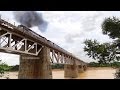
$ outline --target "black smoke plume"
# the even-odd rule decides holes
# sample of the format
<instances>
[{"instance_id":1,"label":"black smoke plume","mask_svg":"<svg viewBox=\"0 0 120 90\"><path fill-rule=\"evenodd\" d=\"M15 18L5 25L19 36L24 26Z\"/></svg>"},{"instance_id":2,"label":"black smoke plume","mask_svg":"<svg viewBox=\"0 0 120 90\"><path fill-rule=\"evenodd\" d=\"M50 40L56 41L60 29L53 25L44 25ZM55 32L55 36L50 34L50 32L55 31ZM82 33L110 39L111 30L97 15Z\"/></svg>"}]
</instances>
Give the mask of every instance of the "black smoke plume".
<instances>
[{"instance_id":1,"label":"black smoke plume","mask_svg":"<svg viewBox=\"0 0 120 90\"><path fill-rule=\"evenodd\" d=\"M38 13L34 11L14 11L13 14L14 12L14 17L16 20L17 21L23 25L28 26L26 27L30 28L34 26L37 26L40 30L41 32L45 32L47 28L48 22L44 20L41 13Z\"/></svg>"}]
</instances>

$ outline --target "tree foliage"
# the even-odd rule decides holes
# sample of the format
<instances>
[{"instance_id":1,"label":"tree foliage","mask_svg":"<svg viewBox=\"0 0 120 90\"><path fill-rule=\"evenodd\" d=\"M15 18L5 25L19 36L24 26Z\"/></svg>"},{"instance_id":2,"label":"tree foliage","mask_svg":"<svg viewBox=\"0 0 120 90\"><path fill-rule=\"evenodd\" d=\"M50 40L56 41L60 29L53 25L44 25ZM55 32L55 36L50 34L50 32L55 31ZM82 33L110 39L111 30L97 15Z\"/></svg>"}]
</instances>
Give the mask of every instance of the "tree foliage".
<instances>
[{"instance_id":1,"label":"tree foliage","mask_svg":"<svg viewBox=\"0 0 120 90\"><path fill-rule=\"evenodd\" d=\"M120 79L120 69L119 67L116 71L115 75L115 79Z\"/></svg>"},{"instance_id":2,"label":"tree foliage","mask_svg":"<svg viewBox=\"0 0 120 90\"><path fill-rule=\"evenodd\" d=\"M107 63L115 60L119 60L120 58L120 57L116 55L116 53L117 49L116 44L105 43L101 44L98 42L96 41L98 40L91 41L93 40L85 40L84 42L85 46L84 47L84 51L88 53L87 54L88 56L93 58L94 60L98 60L99 63Z\"/></svg>"},{"instance_id":3,"label":"tree foliage","mask_svg":"<svg viewBox=\"0 0 120 90\"><path fill-rule=\"evenodd\" d=\"M98 62L92 62L88 63L88 66L91 67L111 67L116 68L120 67L120 62L115 61L115 62L108 63L102 64L104 63L99 64Z\"/></svg>"},{"instance_id":4,"label":"tree foliage","mask_svg":"<svg viewBox=\"0 0 120 90\"><path fill-rule=\"evenodd\" d=\"M0 60L0 76L2 77L4 75L5 71L8 71L9 70L9 66L5 63L2 62L2 60Z\"/></svg>"},{"instance_id":5,"label":"tree foliage","mask_svg":"<svg viewBox=\"0 0 120 90\"><path fill-rule=\"evenodd\" d=\"M19 65L13 65L15 66L10 66L10 71L19 71Z\"/></svg>"},{"instance_id":6,"label":"tree foliage","mask_svg":"<svg viewBox=\"0 0 120 90\"><path fill-rule=\"evenodd\" d=\"M114 17L110 18L111 17L107 18L106 18L103 23L102 26L102 30L103 34L105 34L109 36L109 37L113 39L118 38L120 38L120 20L118 18Z\"/></svg>"}]
</instances>

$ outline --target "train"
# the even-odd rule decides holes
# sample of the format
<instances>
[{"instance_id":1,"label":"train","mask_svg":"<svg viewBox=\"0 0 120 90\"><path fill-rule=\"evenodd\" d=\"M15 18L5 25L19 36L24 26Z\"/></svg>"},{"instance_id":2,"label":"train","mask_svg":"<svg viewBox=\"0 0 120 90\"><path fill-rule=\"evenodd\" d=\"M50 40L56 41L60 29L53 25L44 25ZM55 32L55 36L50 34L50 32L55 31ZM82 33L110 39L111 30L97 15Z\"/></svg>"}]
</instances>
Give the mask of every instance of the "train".
<instances>
[{"instance_id":1,"label":"train","mask_svg":"<svg viewBox=\"0 0 120 90\"><path fill-rule=\"evenodd\" d=\"M43 37L40 35L36 33L27 27L21 24L22 25L18 25L18 28L21 28L23 31L23 35L27 30L27 33L32 33L32 35L39 37L37 38L42 38L43 39L45 43L49 44L50 46L54 46L54 47L63 51L67 53L68 53L68 52L56 44L52 42L49 40L48 40L44 37ZM71 54L70 52L69 54Z\"/></svg>"},{"instance_id":2,"label":"train","mask_svg":"<svg viewBox=\"0 0 120 90\"><path fill-rule=\"evenodd\" d=\"M25 30L26 31L34 33L33 34L37 36L47 40L45 37L43 37L40 35L36 33L30 29L26 26L21 24L22 25L18 25L18 28L22 28L23 30L23 34Z\"/></svg>"}]
</instances>

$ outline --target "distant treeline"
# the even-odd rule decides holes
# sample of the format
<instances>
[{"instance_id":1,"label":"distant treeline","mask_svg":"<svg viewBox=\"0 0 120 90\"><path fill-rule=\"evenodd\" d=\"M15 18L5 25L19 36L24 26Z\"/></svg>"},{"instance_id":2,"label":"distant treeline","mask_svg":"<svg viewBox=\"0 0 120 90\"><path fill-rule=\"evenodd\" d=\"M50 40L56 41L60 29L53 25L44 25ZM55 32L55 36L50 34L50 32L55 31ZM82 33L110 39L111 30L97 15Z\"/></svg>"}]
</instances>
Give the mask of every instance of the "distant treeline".
<instances>
[{"instance_id":1,"label":"distant treeline","mask_svg":"<svg viewBox=\"0 0 120 90\"><path fill-rule=\"evenodd\" d=\"M16 66L10 66L10 70L8 71L18 71L19 69L19 65L14 65Z\"/></svg>"},{"instance_id":2,"label":"distant treeline","mask_svg":"<svg viewBox=\"0 0 120 90\"><path fill-rule=\"evenodd\" d=\"M64 69L64 64L53 64L52 67L52 69Z\"/></svg>"},{"instance_id":3,"label":"distant treeline","mask_svg":"<svg viewBox=\"0 0 120 90\"><path fill-rule=\"evenodd\" d=\"M19 69L19 65L9 66L7 64L3 66L2 64L2 68L6 71L18 71ZM64 69L64 65L62 64L53 64L52 67L52 69ZM1 66L1 65L0 64L0 66Z\"/></svg>"},{"instance_id":4,"label":"distant treeline","mask_svg":"<svg viewBox=\"0 0 120 90\"><path fill-rule=\"evenodd\" d=\"M0 70L5 71L18 71L19 69L19 65L12 66L8 66L7 64L3 65L0 65Z\"/></svg>"},{"instance_id":5,"label":"distant treeline","mask_svg":"<svg viewBox=\"0 0 120 90\"><path fill-rule=\"evenodd\" d=\"M88 63L88 66L91 67L120 67L120 62L115 62L111 63L101 64L95 62L92 62ZM2 65L0 65L0 69L1 68L5 71L18 71L19 69L19 65L9 66L6 64ZM64 64L53 64L52 67L52 69L64 69Z\"/></svg>"},{"instance_id":6,"label":"distant treeline","mask_svg":"<svg viewBox=\"0 0 120 90\"><path fill-rule=\"evenodd\" d=\"M100 64L95 62L92 62L88 63L88 66L91 67L120 67L120 62L116 62L110 63Z\"/></svg>"}]
</instances>

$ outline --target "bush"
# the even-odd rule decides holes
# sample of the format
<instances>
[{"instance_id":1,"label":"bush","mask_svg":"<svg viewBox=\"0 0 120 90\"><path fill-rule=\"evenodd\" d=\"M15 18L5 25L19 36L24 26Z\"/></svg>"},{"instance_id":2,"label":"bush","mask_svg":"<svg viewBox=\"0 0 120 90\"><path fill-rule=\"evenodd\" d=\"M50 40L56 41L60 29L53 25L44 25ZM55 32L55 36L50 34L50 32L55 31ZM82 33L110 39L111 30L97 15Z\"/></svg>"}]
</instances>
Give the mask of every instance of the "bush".
<instances>
[{"instance_id":1,"label":"bush","mask_svg":"<svg viewBox=\"0 0 120 90\"><path fill-rule=\"evenodd\" d=\"M53 64L52 67L52 69L63 69L64 67L64 65L62 64Z\"/></svg>"},{"instance_id":2,"label":"bush","mask_svg":"<svg viewBox=\"0 0 120 90\"><path fill-rule=\"evenodd\" d=\"M10 68L9 67L6 63L2 63L2 60L0 60L0 77L4 76L5 71L9 71Z\"/></svg>"},{"instance_id":3,"label":"bush","mask_svg":"<svg viewBox=\"0 0 120 90\"><path fill-rule=\"evenodd\" d=\"M11 66L10 71L19 71L19 65L14 65L16 66Z\"/></svg>"},{"instance_id":4,"label":"bush","mask_svg":"<svg viewBox=\"0 0 120 90\"><path fill-rule=\"evenodd\" d=\"M116 71L115 75L115 79L120 79L120 69L119 67Z\"/></svg>"}]
</instances>

